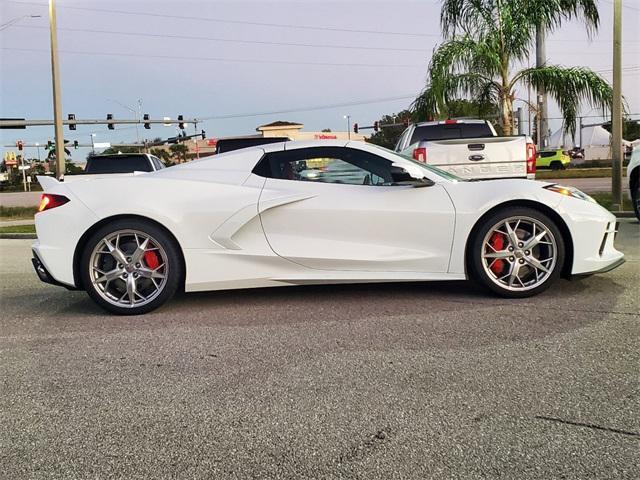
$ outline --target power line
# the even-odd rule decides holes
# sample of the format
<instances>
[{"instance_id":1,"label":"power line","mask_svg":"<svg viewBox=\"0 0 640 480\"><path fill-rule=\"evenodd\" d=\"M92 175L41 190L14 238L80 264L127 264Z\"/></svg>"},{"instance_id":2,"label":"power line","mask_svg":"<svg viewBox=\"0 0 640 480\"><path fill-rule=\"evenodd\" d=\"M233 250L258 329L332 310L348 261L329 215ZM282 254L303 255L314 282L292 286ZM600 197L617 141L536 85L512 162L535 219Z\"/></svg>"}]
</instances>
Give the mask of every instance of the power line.
<instances>
[{"instance_id":1,"label":"power line","mask_svg":"<svg viewBox=\"0 0 640 480\"><path fill-rule=\"evenodd\" d=\"M330 31L336 32L359 33L398 36L429 37L434 37L441 38L440 34L386 31L372 30L352 29L307 25L299 25L261 22L238 20L221 19L208 17L188 16L169 14L165 14L146 12L138 12L87 7L65 5L61 5L57 8L72 10L85 11L113 14L117 14L163 18L168 18L174 20L187 20L207 22L259 26L263 27L286 28L305 30ZM20 5L34 5L44 7L47 6L43 3L9 0L5 0L9 2Z\"/></svg>"},{"instance_id":2,"label":"power line","mask_svg":"<svg viewBox=\"0 0 640 480\"><path fill-rule=\"evenodd\" d=\"M229 119L236 118L244 118L268 115L274 115L278 114L302 112L314 111L345 107L389 102L394 101L412 99L416 98L416 94L408 95L409 94L400 96L365 100L340 103L325 105L312 106L272 111L236 114L216 115L197 117L200 121Z\"/></svg>"},{"instance_id":3,"label":"power line","mask_svg":"<svg viewBox=\"0 0 640 480\"><path fill-rule=\"evenodd\" d=\"M381 64L359 63L344 63L314 62L279 60L247 59L243 59L216 57L203 57L162 55L152 54L141 54L110 52L95 52L85 51L59 50L59 52L69 54L99 56L133 57L142 58L181 60L211 61L232 63L271 64L297 65L318 66L347 67L402 68L425 68L425 65L413 64ZM0 50L5 50L44 53L49 53L48 49L38 49L11 47L0 47Z\"/></svg>"},{"instance_id":4,"label":"power line","mask_svg":"<svg viewBox=\"0 0 640 480\"><path fill-rule=\"evenodd\" d=\"M382 50L389 51L401 51L426 53L428 49L384 47L376 47L345 45L319 44L269 41L228 39L215 37L208 37L184 35L164 34L157 34L137 32L86 29L70 28L58 28L58 31L62 31L105 34L114 35L112 34L154 38L163 38L223 42L229 43L252 44L301 47L324 48L331 48L361 50L369 50L378 51ZM15 25L12 28L24 28L48 30L49 27L39 26Z\"/></svg>"},{"instance_id":5,"label":"power line","mask_svg":"<svg viewBox=\"0 0 640 480\"><path fill-rule=\"evenodd\" d=\"M631 10L640 11L640 8L635 7L624 4L622 6ZM613 5L613 2L609 0L602 0L606 3Z\"/></svg>"}]
</instances>

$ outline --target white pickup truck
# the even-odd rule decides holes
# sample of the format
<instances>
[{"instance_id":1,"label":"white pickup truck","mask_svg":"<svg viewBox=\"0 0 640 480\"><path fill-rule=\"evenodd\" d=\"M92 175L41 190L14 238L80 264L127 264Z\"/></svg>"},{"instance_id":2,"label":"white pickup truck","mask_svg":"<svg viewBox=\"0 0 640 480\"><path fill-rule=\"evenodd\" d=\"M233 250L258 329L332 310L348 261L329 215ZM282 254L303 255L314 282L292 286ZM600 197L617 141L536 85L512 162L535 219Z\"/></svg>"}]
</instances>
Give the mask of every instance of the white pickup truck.
<instances>
[{"instance_id":1,"label":"white pickup truck","mask_svg":"<svg viewBox=\"0 0 640 480\"><path fill-rule=\"evenodd\" d=\"M491 123L485 120L467 119L450 120L426 122L409 125L396 144L395 150L414 159L440 168L462 178L474 179L519 178L535 179L536 149L532 139L526 136L498 136Z\"/></svg>"}]
</instances>

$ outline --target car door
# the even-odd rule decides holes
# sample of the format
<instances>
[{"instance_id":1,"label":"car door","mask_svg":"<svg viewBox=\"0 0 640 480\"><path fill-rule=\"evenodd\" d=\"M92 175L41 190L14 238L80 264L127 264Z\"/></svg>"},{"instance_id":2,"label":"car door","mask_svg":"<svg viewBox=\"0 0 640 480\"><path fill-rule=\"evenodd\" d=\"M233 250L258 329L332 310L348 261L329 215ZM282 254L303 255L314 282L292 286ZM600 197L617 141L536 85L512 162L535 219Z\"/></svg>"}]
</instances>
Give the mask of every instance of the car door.
<instances>
[{"instance_id":1,"label":"car door","mask_svg":"<svg viewBox=\"0 0 640 480\"><path fill-rule=\"evenodd\" d=\"M267 178L259 201L259 212L266 237L275 254L312 269L440 273L447 271L452 241L455 216L453 205L444 188L437 184L423 188L393 184L393 161L359 149L343 147L316 147L291 149L267 153L254 172Z\"/></svg>"}]
</instances>

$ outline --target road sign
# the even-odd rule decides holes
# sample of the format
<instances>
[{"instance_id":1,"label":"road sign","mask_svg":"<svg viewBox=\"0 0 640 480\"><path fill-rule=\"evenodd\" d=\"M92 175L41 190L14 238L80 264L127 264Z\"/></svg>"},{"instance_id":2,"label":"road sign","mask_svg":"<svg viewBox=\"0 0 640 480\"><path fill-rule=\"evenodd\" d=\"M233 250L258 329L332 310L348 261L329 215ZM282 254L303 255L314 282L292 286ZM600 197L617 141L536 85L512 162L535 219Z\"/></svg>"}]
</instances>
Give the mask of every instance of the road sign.
<instances>
[{"instance_id":1,"label":"road sign","mask_svg":"<svg viewBox=\"0 0 640 480\"><path fill-rule=\"evenodd\" d=\"M111 146L112 145L108 142L99 142L93 144L94 148L110 148Z\"/></svg>"},{"instance_id":2,"label":"road sign","mask_svg":"<svg viewBox=\"0 0 640 480\"><path fill-rule=\"evenodd\" d=\"M31 166L29 165L23 165L18 167L19 170L27 170L31 168Z\"/></svg>"}]
</instances>

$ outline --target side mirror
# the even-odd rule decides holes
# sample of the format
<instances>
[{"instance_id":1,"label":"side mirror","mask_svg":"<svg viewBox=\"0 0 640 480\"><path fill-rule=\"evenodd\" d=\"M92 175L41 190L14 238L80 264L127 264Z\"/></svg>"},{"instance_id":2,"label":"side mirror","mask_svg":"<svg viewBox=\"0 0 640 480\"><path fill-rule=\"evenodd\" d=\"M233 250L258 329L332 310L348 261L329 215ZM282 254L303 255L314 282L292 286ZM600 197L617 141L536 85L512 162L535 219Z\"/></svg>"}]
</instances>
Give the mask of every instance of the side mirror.
<instances>
[{"instance_id":1,"label":"side mirror","mask_svg":"<svg viewBox=\"0 0 640 480\"><path fill-rule=\"evenodd\" d=\"M409 172L403 168L398 166L393 165L390 170L394 186L395 185L411 186L417 188L432 186L435 184L433 181L428 178L424 177L417 178Z\"/></svg>"}]
</instances>

